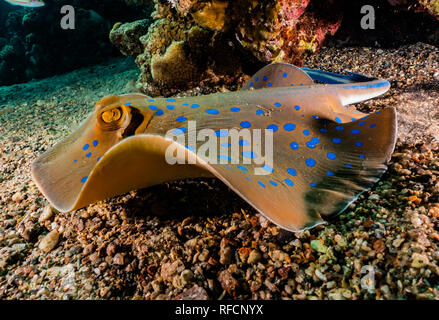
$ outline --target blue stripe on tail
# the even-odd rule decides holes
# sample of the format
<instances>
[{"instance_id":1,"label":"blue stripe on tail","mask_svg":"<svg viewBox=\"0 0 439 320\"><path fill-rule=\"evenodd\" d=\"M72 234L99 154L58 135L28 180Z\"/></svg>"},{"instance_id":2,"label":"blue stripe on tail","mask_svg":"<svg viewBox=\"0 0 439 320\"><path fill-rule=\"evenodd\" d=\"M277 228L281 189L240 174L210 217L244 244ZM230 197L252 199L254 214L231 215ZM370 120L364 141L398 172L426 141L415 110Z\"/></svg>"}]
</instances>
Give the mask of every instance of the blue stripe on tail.
<instances>
[{"instance_id":1,"label":"blue stripe on tail","mask_svg":"<svg viewBox=\"0 0 439 320\"><path fill-rule=\"evenodd\" d=\"M348 72L347 71L348 75L342 75L320 70L305 68L300 68L305 72L315 81L318 81L327 84L343 84L357 82L364 82L368 81L375 80L374 78L370 78L363 75L354 73Z\"/></svg>"}]
</instances>

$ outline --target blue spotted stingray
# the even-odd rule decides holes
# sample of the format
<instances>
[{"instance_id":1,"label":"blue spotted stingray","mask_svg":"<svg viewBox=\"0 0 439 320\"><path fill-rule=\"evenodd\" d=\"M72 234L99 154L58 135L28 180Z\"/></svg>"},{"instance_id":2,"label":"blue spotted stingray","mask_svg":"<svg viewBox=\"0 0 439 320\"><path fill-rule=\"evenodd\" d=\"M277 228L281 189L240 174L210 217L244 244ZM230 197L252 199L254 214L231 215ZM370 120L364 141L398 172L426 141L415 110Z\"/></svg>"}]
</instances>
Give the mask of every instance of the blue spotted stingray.
<instances>
[{"instance_id":1,"label":"blue spotted stingray","mask_svg":"<svg viewBox=\"0 0 439 320\"><path fill-rule=\"evenodd\" d=\"M386 108L373 114L365 114L348 105L375 97L386 92L390 86L388 81L350 73L345 75L275 63L260 69L239 91L180 98L153 98L140 94L114 95L106 97L96 103L93 113L82 123L78 129L41 156L32 165L32 175L37 185L54 207L61 211L75 210L95 202L133 190L177 179L214 176L218 178L267 218L281 227L293 231L302 230L323 223L329 217L339 214L362 192L372 186L387 169L386 165L394 149L396 137L396 113L394 108ZM172 129L176 135L188 136L189 121L196 121L197 130L212 129L218 137L226 137L230 129L271 130L273 137L273 166L254 162L263 155L254 151L249 141L242 139L238 142L243 151L232 154L228 152L231 146L228 142L219 144L218 162L213 163L194 151L205 142L195 141L193 145L168 138L166 134ZM184 152L185 164L170 164L164 156L171 146ZM258 167L268 172L263 175L254 174Z\"/></svg>"}]
</instances>

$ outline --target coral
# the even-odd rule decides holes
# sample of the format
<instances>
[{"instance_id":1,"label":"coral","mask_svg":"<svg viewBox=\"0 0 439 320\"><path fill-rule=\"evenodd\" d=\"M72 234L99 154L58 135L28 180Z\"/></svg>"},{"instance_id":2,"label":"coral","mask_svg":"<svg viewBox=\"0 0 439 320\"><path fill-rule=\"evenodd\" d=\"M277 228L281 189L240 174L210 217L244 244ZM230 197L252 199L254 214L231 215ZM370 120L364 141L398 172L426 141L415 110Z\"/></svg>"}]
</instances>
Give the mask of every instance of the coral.
<instances>
[{"instance_id":1,"label":"coral","mask_svg":"<svg viewBox=\"0 0 439 320\"><path fill-rule=\"evenodd\" d=\"M154 0L155 10L153 14L154 22L139 40L143 46L143 52L139 54L133 53L141 70L141 74L138 83L139 87L148 94L170 94L179 89L190 88L198 84L221 85L235 85L243 81L245 75L253 72L264 64L276 61L282 61L299 64L307 54L314 53L320 48L326 36L335 32L340 25L341 17L337 6L331 2L304 0L234 0ZM185 77L177 80L163 74L164 66L174 60L180 62L187 61L185 66L178 65L183 68ZM125 36L120 35L118 40L111 40L126 54L126 46L135 42L127 35L127 45L121 44ZM128 25L117 26L116 32L123 34L125 29L130 29ZM193 78L184 78L191 74Z\"/></svg>"},{"instance_id":2,"label":"coral","mask_svg":"<svg viewBox=\"0 0 439 320\"><path fill-rule=\"evenodd\" d=\"M110 40L124 55L129 56L135 56L141 54L143 50L142 45L140 41L140 37L146 33L150 23L148 19L139 20L129 23L121 24L123 23L116 23L113 27L110 33Z\"/></svg>"},{"instance_id":3,"label":"coral","mask_svg":"<svg viewBox=\"0 0 439 320\"><path fill-rule=\"evenodd\" d=\"M398 6L402 8L418 11L422 11L427 13L439 20L439 1L437 0L388 0L389 3L394 6Z\"/></svg>"}]
</instances>

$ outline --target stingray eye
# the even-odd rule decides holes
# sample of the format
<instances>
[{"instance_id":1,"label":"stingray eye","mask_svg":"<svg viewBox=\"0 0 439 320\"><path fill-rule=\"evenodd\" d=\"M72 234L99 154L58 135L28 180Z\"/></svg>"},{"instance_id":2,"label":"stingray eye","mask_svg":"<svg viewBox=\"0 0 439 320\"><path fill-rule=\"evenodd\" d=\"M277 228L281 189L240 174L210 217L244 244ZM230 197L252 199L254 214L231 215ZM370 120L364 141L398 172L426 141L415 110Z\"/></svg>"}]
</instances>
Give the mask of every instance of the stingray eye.
<instances>
[{"instance_id":1,"label":"stingray eye","mask_svg":"<svg viewBox=\"0 0 439 320\"><path fill-rule=\"evenodd\" d=\"M115 109L108 110L102 113L101 115L102 121L106 123L111 123L120 120L122 113L120 109L118 108L113 108Z\"/></svg>"}]
</instances>

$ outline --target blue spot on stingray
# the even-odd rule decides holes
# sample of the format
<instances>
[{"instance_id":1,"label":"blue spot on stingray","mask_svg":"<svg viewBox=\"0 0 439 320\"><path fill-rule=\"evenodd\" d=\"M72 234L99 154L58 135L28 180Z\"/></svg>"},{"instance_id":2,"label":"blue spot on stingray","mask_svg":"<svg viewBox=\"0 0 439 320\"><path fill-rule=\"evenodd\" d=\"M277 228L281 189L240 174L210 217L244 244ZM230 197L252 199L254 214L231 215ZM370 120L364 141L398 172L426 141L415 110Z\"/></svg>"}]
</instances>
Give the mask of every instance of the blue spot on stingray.
<instances>
[{"instance_id":1,"label":"blue spot on stingray","mask_svg":"<svg viewBox=\"0 0 439 320\"><path fill-rule=\"evenodd\" d=\"M350 164L346 164L345 167L347 168L351 168L353 166Z\"/></svg>"},{"instance_id":2,"label":"blue spot on stingray","mask_svg":"<svg viewBox=\"0 0 439 320\"><path fill-rule=\"evenodd\" d=\"M170 110L172 110L176 107L173 105L167 105L166 108Z\"/></svg>"},{"instance_id":3,"label":"blue spot on stingray","mask_svg":"<svg viewBox=\"0 0 439 320\"><path fill-rule=\"evenodd\" d=\"M149 99L151 100L147 100L147 102L154 102L156 100L153 99Z\"/></svg>"},{"instance_id":4,"label":"blue spot on stingray","mask_svg":"<svg viewBox=\"0 0 439 320\"><path fill-rule=\"evenodd\" d=\"M337 156L335 153L330 152L328 153L327 154L328 159L334 160Z\"/></svg>"},{"instance_id":5,"label":"blue spot on stingray","mask_svg":"<svg viewBox=\"0 0 439 320\"><path fill-rule=\"evenodd\" d=\"M164 113L164 111L160 109L159 108L156 112L156 115L159 116L163 115Z\"/></svg>"},{"instance_id":6,"label":"blue spot on stingray","mask_svg":"<svg viewBox=\"0 0 439 320\"><path fill-rule=\"evenodd\" d=\"M242 155L247 158L252 158L252 159L257 157L257 154L254 152L248 151L244 151L243 150Z\"/></svg>"},{"instance_id":7,"label":"blue spot on stingray","mask_svg":"<svg viewBox=\"0 0 439 320\"><path fill-rule=\"evenodd\" d=\"M298 150L299 148L299 144L296 142L291 142L290 144L290 148L294 150Z\"/></svg>"},{"instance_id":8,"label":"blue spot on stingray","mask_svg":"<svg viewBox=\"0 0 439 320\"><path fill-rule=\"evenodd\" d=\"M248 169L240 165L239 165L236 167L245 172L248 172Z\"/></svg>"},{"instance_id":9,"label":"blue spot on stingray","mask_svg":"<svg viewBox=\"0 0 439 320\"><path fill-rule=\"evenodd\" d=\"M180 116L176 118L176 121L179 122L184 122L188 119L184 116Z\"/></svg>"},{"instance_id":10,"label":"blue spot on stingray","mask_svg":"<svg viewBox=\"0 0 439 320\"><path fill-rule=\"evenodd\" d=\"M268 79L267 76L263 76L263 81L266 81Z\"/></svg>"},{"instance_id":11,"label":"blue spot on stingray","mask_svg":"<svg viewBox=\"0 0 439 320\"><path fill-rule=\"evenodd\" d=\"M294 186L294 183L289 179L285 179L284 182L288 185L292 187Z\"/></svg>"},{"instance_id":12,"label":"blue spot on stingray","mask_svg":"<svg viewBox=\"0 0 439 320\"><path fill-rule=\"evenodd\" d=\"M295 107L294 105L295 110L298 110L296 111L300 110L300 106L296 105Z\"/></svg>"},{"instance_id":13,"label":"blue spot on stingray","mask_svg":"<svg viewBox=\"0 0 439 320\"><path fill-rule=\"evenodd\" d=\"M190 104L186 103L182 103L183 106L188 106Z\"/></svg>"},{"instance_id":14,"label":"blue spot on stingray","mask_svg":"<svg viewBox=\"0 0 439 320\"><path fill-rule=\"evenodd\" d=\"M290 84L290 86L294 86L294 84Z\"/></svg>"},{"instance_id":15,"label":"blue spot on stingray","mask_svg":"<svg viewBox=\"0 0 439 320\"><path fill-rule=\"evenodd\" d=\"M284 77L282 78L286 78L287 77L287 73L285 71L282 76Z\"/></svg>"},{"instance_id":16,"label":"blue spot on stingray","mask_svg":"<svg viewBox=\"0 0 439 320\"><path fill-rule=\"evenodd\" d=\"M301 82L300 86L304 86L303 82L302 84Z\"/></svg>"},{"instance_id":17,"label":"blue spot on stingray","mask_svg":"<svg viewBox=\"0 0 439 320\"><path fill-rule=\"evenodd\" d=\"M205 112L208 114L215 115L219 114L219 111L216 109L207 109Z\"/></svg>"},{"instance_id":18,"label":"blue spot on stingray","mask_svg":"<svg viewBox=\"0 0 439 320\"><path fill-rule=\"evenodd\" d=\"M154 111L157 110L157 106L153 105L148 105L149 108Z\"/></svg>"},{"instance_id":19,"label":"blue spot on stingray","mask_svg":"<svg viewBox=\"0 0 439 320\"><path fill-rule=\"evenodd\" d=\"M225 166L223 167L227 169L227 170L231 170L229 166Z\"/></svg>"},{"instance_id":20,"label":"blue spot on stingray","mask_svg":"<svg viewBox=\"0 0 439 320\"><path fill-rule=\"evenodd\" d=\"M310 134L310 131L306 129L304 131L303 129L303 134L307 136Z\"/></svg>"},{"instance_id":21,"label":"blue spot on stingray","mask_svg":"<svg viewBox=\"0 0 439 320\"><path fill-rule=\"evenodd\" d=\"M256 115L264 115L264 111L259 109L259 110L256 111Z\"/></svg>"},{"instance_id":22,"label":"blue spot on stingray","mask_svg":"<svg viewBox=\"0 0 439 320\"><path fill-rule=\"evenodd\" d=\"M278 185L275 181L271 180L269 180L269 183L273 185L273 186L277 186Z\"/></svg>"},{"instance_id":23,"label":"blue spot on stingray","mask_svg":"<svg viewBox=\"0 0 439 320\"><path fill-rule=\"evenodd\" d=\"M85 151L89 148L89 144L85 144L82 149Z\"/></svg>"},{"instance_id":24,"label":"blue spot on stingray","mask_svg":"<svg viewBox=\"0 0 439 320\"><path fill-rule=\"evenodd\" d=\"M361 126L365 124L365 121L362 121L358 122L358 125Z\"/></svg>"},{"instance_id":25,"label":"blue spot on stingray","mask_svg":"<svg viewBox=\"0 0 439 320\"><path fill-rule=\"evenodd\" d=\"M246 177L246 180L250 181L252 180L248 177Z\"/></svg>"},{"instance_id":26,"label":"blue spot on stingray","mask_svg":"<svg viewBox=\"0 0 439 320\"><path fill-rule=\"evenodd\" d=\"M334 172L330 171L327 171L326 174L328 176L334 176L335 175Z\"/></svg>"},{"instance_id":27,"label":"blue spot on stingray","mask_svg":"<svg viewBox=\"0 0 439 320\"><path fill-rule=\"evenodd\" d=\"M342 140L339 138L334 138L332 139L333 143L340 144Z\"/></svg>"},{"instance_id":28,"label":"blue spot on stingray","mask_svg":"<svg viewBox=\"0 0 439 320\"><path fill-rule=\"evenodd\" d=\"M84 183L87 181L88 177L86 176L84 177L80 180L83 184Z\"/></svg>"},{"instance_id":29,"label":"blue spot on stingray","mask_svg":"<svg viewBox=\"0 0 439 320\"><path fill-rule=\"evenodd\" d=\"M270 130L274 132L278 131L278 126L274 124L271 124L267 126L267 130Z\"/></svg>"},{"instance_id":30,"label":"blue spot on stingray","mask_svg":"<svg viewBox=\"0 0 439 320\"><path fill-rule=\"evenodd\" d=\"M222 143L221 146L224 147L231 147L231 144L229 143Z\"/></svg>"},{"instance_id":31,"label":"blue spot on stingray","mask_svg":"<svg viewBox=\"0 0 439 320\"><path fill-rule=\"evenodd\" d=\"M291 123L286 123L283 127L285 131L291 131L295 130L296 126L295 124Z\"/></svg>"},{"instance_id":32,"label":"blue spot on stingray","mask_svg":"<svg viewBox=\"0 0 439 320\"><path fill-rule=\"evenodd\" d=\"M315 137L314 136L311 140L306 143L306 146L309 148L314 149L316 146L320 141L321 140Z\"/></svg>"},{"instance_id":33,"label":"blue spot on stingray","mask_svg":"<svg viewBox=\"0 0 439 320\"><path fill-rule=\"evenodd\" d=\"M355 129L351 131L351 134L359 134L360 132L360 130L356 129Z\"/></svg>"},{"instance_id":34,"label":"blue spot on stingray","mask_svg":"<svg viewBox=\"0 0 439 320\"><path fill-rule=\"evenodd\" d=\"M322 128L319 130L323 133L327 133L329 131L327 129L323 128Z\"/></svg>"},{"instance_id":35,"label":"blue spot on stingray","mask_svg":"<svg viewBox=\"0 0 439 320\"><path fill-rule=\"evenodd\" d=\"M351 118L352 121L356 121L358 119L354 118Z\"/></svg>"},{"instance_id":36,"label":"blue spot on stingray","mask_svg":"<svg viewBox=\"0 0 439 320\"><path fill-rule=\"evenodd\" d=\"M195 146L193 146L187 145L186 148L191 151L194 151L195 150Z\"/></svg>"},{"instance_id":37,"label":"blue spot on stingray","mask_svg":"<svg viewBox=\"0 0 439 320\"><path fill-rule=\"evenodd\" d=\"M128 106L129 106L133 103L128 102L126 103L124 104Z\"/></svg>"},{"instance_id":38,"label":"blue spot on stingray","mask_svg":"<svg viewBox=\"0 0 439 320\"><path fill-rule=\"evenodd\" d=\"M336 126L336 130L341 131L345 130L344 129L344 127L342 126Z\"/></svg>"},{"instance_id":39,"label":"blue spot on stingray","mask_svg":"<svg viewBox=\"0 0 439 320\"><path fill-rule=\"evenodd\" d=\"M271 81L270 83L269 81L267 84L268 87L271 87L272 85Z\"/></svg>"},{"instance_id":40,"label":"blue spot on stingray","mask_svg":"<svg viewBox=\"0 0 439 320\"><path fill-rule=\"evenodd\" d=\"M240 146L246 146L250 144L248 141L243 139L244 140L240 140L239 143Z\"/></svg>"},{"instance_id":41,"label":"blue spot on stingray","mask_svg":"<svg viewBox=\"0 0 439 320\"><path fill-rule=\"evenodd\" d=\"M173 131L173 133L177 135L178 134L182 134L186 132L187 130L186 128L182 127L180 128L178 128Z\"/></svg>"},{"instance_id":42,"label":"blue spot on stingray","mask_svg":"<svg viewBox=\"0 0 439 320\"><path fill-rule=\"evenodd\" d=\"M306 165L310 167L314 167L316 165L316 161L312 158L307 158L305 161Z\"/></svg>"},{"instance_id":43,"label":"blue spot on stingray","mask_svg":"<svg viewBox=\"0 0 439 320\"><path fill-rule=\"evenodd\" d=\"M94 140L92 143L92 144L95 148L98 144L98 140Z\"/></svg>"},{"instance_id":44,"label":"blue spot on stingray","mask_svg":"<svg viewBox=\"0 0 439 320\"><path fill-rule=\"evenodd\" d=\"M359 147L363 146L363 143L361 142L355 142L355 146Z\"/></svg>"},{"instance_id":45,"label":"blue spot on stingray","mask_svg":"<svg viewBox=\"0 0 439 320\"><path fill-rule=\"evenodd\" d=\"M373 128L377 125L375 124L371 124L370 127Z\"/></svg>"},{"instance_id":46,"label":"blue spot on stingray","mask_svg":"<svg viewBox=\"0 0 439 320\"><path fill-rule=\"evenodd\" d=\"M222 160L226 160L231 161L231 157L226 155L218 155L218 158Z\"/></svg>"},{"instance_id":47,"label":"blue spot on stingray","mask_svg":"<svg viewBox=\"0 0 439 320\"><path fill-rule=\"evenodd\" d=\"M197 104L193 104L192 103L191 108L195 108L194 109L199 107L201 106Z\"/></svg>"},{"instance_id":48,"label":"blue spot on stingray","mask_svg":"<svg viewBox=\"0 0 439 320\"><path fill-rule=\"evenodd\" d=\"M87 159L88 158L91 157L92 153L90 152L86 154Z\"/></svg>"},{"instance_id":49,"label":"blue spot on stingray","mask_svg":"<svg viewBox=\"0 0 439 320\"><path fill-rule=\"evenodd\" d=\"M251 123L248 121L242 121L240 124L241 127L243 128L247 128L251 127Z\"/></svg>"},{"instance_id":50,"label":"blue spot on stingray","mask_svg":"<svg viewBox=\"0 0 439 320\"><path fill-rule=\"evenodd\" d=\"M216 136L219 137L227 137L229 134L228 130L224 129L219 130L215 131Z\"/></svg>"},{"instance_id":51,"label":"blue spot on stingray","mask_svg":"<svg viewBox=\"0 0 439 320\"><path fill-rule=\"evenodd\" d=\"M75 159L72 161L75 163L78 161Z\"/></svg>"},{"instance_id":52,"label":"blue spot on stingray","mask_svg":"<svg viewBox=\"0 0 439 320\"><path fill-rule=\"evenodd\" d=\"M274 106L279 107L281 107L281 103L277 102L276 103L275 101Z\"/></svg>"},{"instance_id":53,"label":"blue spot on stingray","mask_svg":"<svg viewBox=\"0 0 439 320\"><path fill-rule=\"evenodd\" d=\"M258 81L260 79L257 77L256 76L255 81Z\"/></svg>"},{"instance_id":54,"label":"blue spot on stingray","mask_svg":"<svg viewBox=\"0 0 439 320\"><path fill-rule=\"evenodd\" d=\"M262 168L268 172L273 173L274 171L274 170L271 166L265 165L263 165Z\"/></svg>"},{"instance_id":55,"label":"blue spot on stingray","mask_svg":"<svg viewBox=\"0 0 439 320\"><path fill-rule=\"evenodd\" d=\"M169 98L167 99L166 100L166 101L170 102L174 102L177 100L173 98Z\"/></svg>"},{"instance_id":56,"label":"blue spot on stingray","mask_svg":"<svg viewBox=\"0 0 439 320\"><path fill-rule=\"evenodd\" d=\"M365 155L364 154L360 154L359 157L360 159L364 159L365 157Z\"/></svg>"},{"instance_id":57,"label":"blue spot on stingray","mask_svg":"<svg viewBox=\"0 0 439 320\"><path fill-rule=\"evenodd\" d=\"M310 183L311 188L312 187L316 187L318 185L315 183Z\"/></svg>"},{"instance_id":58,"label":"blue spot on stingray","mask_svg":"<svg viewBox=\"0 0 439 320\"><path fill-rule=\"evenodd\" d=\"M253 82L251 82L249 86L252 87L253 87Z\"/></svg>"},{"instance_id":59,"label":"blue spot on stingray","mask_svg":"<svg viewBox=\"0 0 439 320\"><path fill-rule=\"evenodd\" d=\"M265 188L266 187L262 182L258 181L258 183L261 187Z\"/></svg>"},{"instance_id":60,"label":"blue spot on stingray","mask_svg":"<svg viewBox=\"0 0 439 320\"><path fill-rule=\"evenodd\" d=\"M291 168L288 168L287 170L288 174L293 175L291 176L296 176L297 175L297 171Z\"/></svg>"},{"instance_id":61,"label":"blue spot on stingray","mask_svg":"<svg viewBox=\"0 0 439 320\"><path fill-rule=\"evenodd\" d=\"M335 117L335 121L338 123L342 123L341 119L339 117Z\"/></svg>"},{"instance_id":62,"label":"blue spot on stingray","mask_svg":"<svg viewBox=\"0 0 439 320\"><path fill-rule=\"evenodd\" d=\"M241 109L237 107L233 107L229 110L231 110L231 112L239 112L240 110Z\"/></svg>"},{"instance_id":63,"label":"blue spot on stingray","mask_svg":"<svg viewBox=\"0 0 439 320\"><path fill-rule=\"evenodd\" d=\"M312 116L312 117L317 120L320 119L319 116L315 115Z\"/></svg>"}]
</instances>

